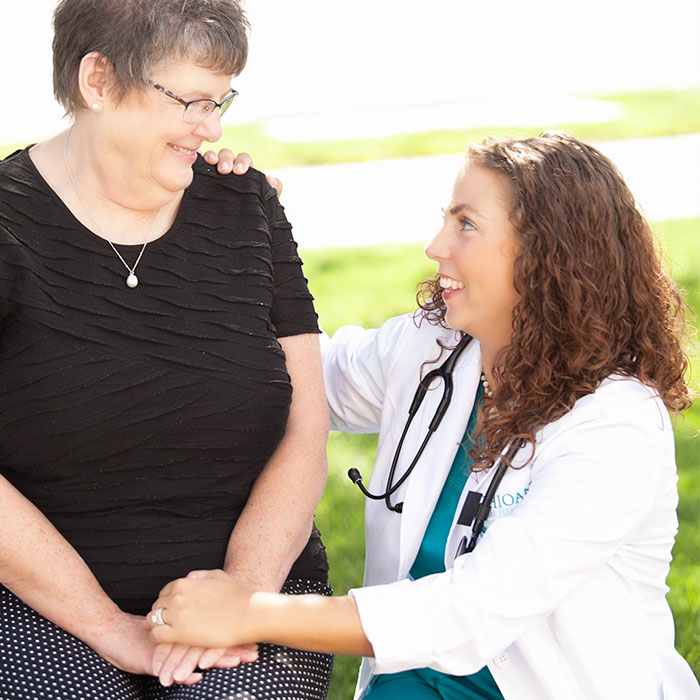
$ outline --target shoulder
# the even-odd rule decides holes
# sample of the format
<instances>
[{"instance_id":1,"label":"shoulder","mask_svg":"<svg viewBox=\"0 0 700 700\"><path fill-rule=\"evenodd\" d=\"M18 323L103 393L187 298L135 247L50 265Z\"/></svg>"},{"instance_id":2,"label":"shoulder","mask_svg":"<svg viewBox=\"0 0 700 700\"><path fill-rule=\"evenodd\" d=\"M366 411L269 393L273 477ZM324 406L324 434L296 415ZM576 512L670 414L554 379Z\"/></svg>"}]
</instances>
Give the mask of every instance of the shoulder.
<instances>
[{"instance_id":1,"label":"shoulder","mask_svg":"<svg viewBox=\"0 0 700 700\"><path fill-rule=\"evenodd\" d=\"M458 334L453 330L435 326L422 319L417 311L390 318L383 323L379 328L371 329L351 325L340 327L329 341L336 344L357 345L370 342L375 347L395 351L412 349L414 355L419 355L422 363L427 358L424 351L437 347L437 341L452 342L458 339Z\"/></svg>"},{"instance_id":2,"label":"shoulder","mask_svg":"<svg viewBox=\"0 0 700 700\"><path fill-rule=\"evenodd\" d=\"M382 366L386 375L397 367L412 375L416 367L427 361L437 359L441 349L439 343L452 344L458 340L458 335L455 331L432 325L421 319L417 311L388 319L377 329L367 329L357 326L343 326L329 339L324 342L323 349L327 361L336 362L353 362L370 363Z\"/></svg>"},{"instance_id":3,"label":"shoulder","mask_svg":"<svg viewBox=\"0 0 700 700\"><path fill-rule=\"evenodd\" d=\"M50 199L29 159L29 147L16 151L0 161L0 239L4 245L8 244L12 245L25 241L26 235L31 235L33 227L39 225L37 219L40 214L42 223L46 212L50 207ZM8 254L3 250L3 259Z\"/></svg>"},{"instance_id":4,"label":"shoulder","mask_svg":"<svg viewBox=\"0 0 700 700\"><path fill-rule=\"evenodd\" d=\"M670 429L671 425L669 414L657 392L634 377L626 377L618 375L613 375L603 381L593 393L579 399L570 412L556 423L578 423L594 421L602 423L627 424L634 424L646 430L662 430Z\"/></svg>"},{"instance_id":5,"label":"shoulder","mask_svg":"<svg viewBox=\"0 0 700 700\"><path fill-rule=\"evenodd\" d=\"M540 457L563 451L570 455L580 452L599 452L602 448L612 454L624 453L636 455L640 462L672 461L673 445L673 431L670 416L663 402L656 391L635 378L614 375L603 381L593 393L579 399L568 413L540 430L537 435L537 451Z\"/></svg>"},{"instance_id":6,"label":"shoulder","mask_svg":"<svg viewBox=\"0 0 700 700\"><path fill-rule=\"evenodd\" d=\"M215 166L210 165L199 155L193 167L194 175L193 185L197 188L219 193L232 192L257 196L266 201L275 197L276 193L266 180L264 173L252 167L243 175L229 174L220 174Z\"/></svg>"},{"instance_id":7,"label":"shoulder","mask_svg":"<svg viewBox=\"0 0 700 700\"><path fill-rule=\"evenodd\" d=\"M7 191L8 187L12 187L12 183L25 182L30 178L31 172L27 165L28 154L29 146L28 148L17 150L0 161L0 191Z\"/></svg>"}]
</instances>

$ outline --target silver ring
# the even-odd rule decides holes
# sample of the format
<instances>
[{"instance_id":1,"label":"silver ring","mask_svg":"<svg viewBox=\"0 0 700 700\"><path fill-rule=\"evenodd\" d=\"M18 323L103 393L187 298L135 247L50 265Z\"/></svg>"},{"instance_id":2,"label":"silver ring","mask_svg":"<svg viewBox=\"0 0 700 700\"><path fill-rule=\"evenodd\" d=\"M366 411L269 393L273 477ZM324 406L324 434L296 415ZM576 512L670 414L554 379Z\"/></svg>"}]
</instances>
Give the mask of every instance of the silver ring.
<instances>
[{"instance_id":1,"label":"silver ring","mask_svg":"<svg viewBox=\"0 0 700 700\"><path fill-rule=\"evenodd\" d=\"M163 612L164 608L161 607L153 611L151 617L152 620L155 625L165 625L163 618Z\"/></svg>"}]
</instances>

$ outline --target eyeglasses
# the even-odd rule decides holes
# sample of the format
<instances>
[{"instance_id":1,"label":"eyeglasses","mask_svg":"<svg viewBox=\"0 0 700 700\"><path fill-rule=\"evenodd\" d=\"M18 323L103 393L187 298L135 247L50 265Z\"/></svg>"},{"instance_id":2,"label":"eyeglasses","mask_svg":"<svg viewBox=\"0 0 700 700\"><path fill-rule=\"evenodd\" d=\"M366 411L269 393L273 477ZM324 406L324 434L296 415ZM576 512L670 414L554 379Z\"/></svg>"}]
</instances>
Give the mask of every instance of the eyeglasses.
<instances>
[{"instance_id":1,"label":"eyeglasses","mask_svg":"<svg viewBox=\"0 0 700 700\"><path fill-rule=\"evenodd\" d=\"M236 90L232 89L224 97L220 103L210 99L200 99L189 101L184 100L166 88L150 80L149 84L157 90L180 103L185 108L183 117L186 122L193 123L200 123L212 113L215 108L219 108L221 116L223 115L232 103L238 94Z\"/></svg>"}]
</instances>

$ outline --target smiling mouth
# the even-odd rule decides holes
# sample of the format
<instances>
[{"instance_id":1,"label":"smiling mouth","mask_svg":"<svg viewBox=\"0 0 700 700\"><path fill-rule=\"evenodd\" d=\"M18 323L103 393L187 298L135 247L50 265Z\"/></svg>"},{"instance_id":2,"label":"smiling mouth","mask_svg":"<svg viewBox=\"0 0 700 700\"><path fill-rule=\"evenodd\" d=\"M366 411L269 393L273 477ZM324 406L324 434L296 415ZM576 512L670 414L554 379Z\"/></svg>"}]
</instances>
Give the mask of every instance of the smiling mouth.
<instances>
[{"instance_id":1,"label":"smiling mouth","mask_svg":"<svg viewBox=\"0 0 700 700\"><path fill-rule=\"evenodd\" d=\"M181 146L175 144L169 143L168 145L177 152L190 157L196 155L196 150L187 149Z\"/></svg>"},{"instance_id":2,"label":"smiling mouth","mask_svg":"<svg viewBox=\"0 0 700 700\"><path fill-rule=\"evenodd\" d=\"M441 288L447 290L457 290L464 289L464 284L455 280L441 275L439 281Z\"/></svg>"}]
</instances>

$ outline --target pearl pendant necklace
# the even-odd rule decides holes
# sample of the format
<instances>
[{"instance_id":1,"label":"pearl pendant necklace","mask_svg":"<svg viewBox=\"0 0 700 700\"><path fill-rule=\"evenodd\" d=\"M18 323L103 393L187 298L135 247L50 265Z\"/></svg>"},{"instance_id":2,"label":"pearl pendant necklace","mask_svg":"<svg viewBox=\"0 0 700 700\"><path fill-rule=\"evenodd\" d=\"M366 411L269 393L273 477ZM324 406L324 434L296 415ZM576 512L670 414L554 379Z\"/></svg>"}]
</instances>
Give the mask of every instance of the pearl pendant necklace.
<instances>
[{"instance_id":1,"label":"pearl pendant necklace","mask_svg":"<svg viewBox=\"0 0 700 700\"><path fill-rule=\"evenodd\" d=\"M107 241L126 268L129 273L126 279L126 285L130 288L134 288L138 286L139 282L138 278L135 274L135 270L145 250L148 241L144 243L133 267L129 267L123 257L111 241L107 240Z\"/></svg>"},{"instance_id":2,"label":"pearl pendant necklace","mask_svg":"<svg viewBox=\"0 0 700 700\"><path fill-rule=\"evenodd\" d=\"M107 241L117 256L129 273L125 280L127 287L132 289L138 286L139 280L135 273L135 271L142 257L149 240L144 242L134 265L130 267L112 242L104 233L99 223L77 188L72 172L68 163L67 155L68 147L72 133L72 126L64 145L63 157L67 172L73 188L78 198L98 229L101 237ZM152 228L148 238L150 239L155 231L157 222L162 208L155 215Z\"/></svg>"}]
</instances>

